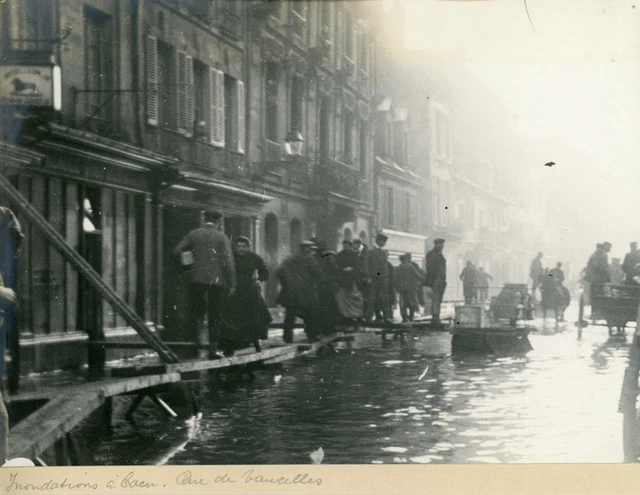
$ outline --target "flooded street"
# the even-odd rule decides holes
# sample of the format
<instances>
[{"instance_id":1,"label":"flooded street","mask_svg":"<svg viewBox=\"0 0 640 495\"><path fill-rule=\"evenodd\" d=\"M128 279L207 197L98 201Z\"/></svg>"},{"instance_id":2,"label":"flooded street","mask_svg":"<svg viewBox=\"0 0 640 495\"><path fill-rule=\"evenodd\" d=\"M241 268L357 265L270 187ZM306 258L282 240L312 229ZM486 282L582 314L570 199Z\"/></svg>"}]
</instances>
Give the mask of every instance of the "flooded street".
<instances>
[{"instance_id":1,"label":"flooded street","mask_svg":"<svg viewBox=\"0 0 640 495\"><path fill-rule=\"evenodd\" d=\"M147 404L147 418L134 428L124 421L117 423L113 437L102 445L97 454L99 464L163 463L174 464L285 464L310 463L309 453L322 446L325 463L516 463L619 462L623 460L621 431L622 417L616 410L632 331L625 337L609 336L606 327L587 327L579 340L575 325L567 323L564 332L542 331L529 335L534 350L520 357L450 356L451 334L441 333L385 342L373 332L357 334L351 356L345 345L336 356L304 358L286 364L275 376L260 371L253 380L236 381L203 393L200 398L204 416L200 420L166 422Z\"/></svg>"}]
</instances>

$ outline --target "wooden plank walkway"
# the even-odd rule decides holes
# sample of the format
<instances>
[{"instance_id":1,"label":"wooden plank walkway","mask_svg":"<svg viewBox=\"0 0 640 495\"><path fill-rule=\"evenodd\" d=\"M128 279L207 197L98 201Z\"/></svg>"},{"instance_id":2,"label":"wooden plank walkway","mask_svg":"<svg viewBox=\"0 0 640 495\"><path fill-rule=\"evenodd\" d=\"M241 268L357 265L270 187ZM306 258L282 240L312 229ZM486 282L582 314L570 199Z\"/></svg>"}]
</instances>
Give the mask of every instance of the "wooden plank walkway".
<instances>
[{"instance_id":1,"label":"wooden plank walkway","mask_svg":"<svg viewBox=\"0 0 640 495\"><path fill-rule=\"evenodd\" d=\"M304 343L299 340L292 344L269 347L258 353L248 349L242 351L235 356L216 360L202 360L186 361L174 364L159 364L164 368L160 373L118 378L109 377L99 381L67 385L63 384L56 387L14 395L9 399L16 402L48 398L48 402L14 426L10 431L10 456L15 457L24 457L35 459L66 436L86 418L103 405L108 398L119 395L138 392L143 393L160 385L182 382L182 374L197 371L216 370L256 363L272 364L300 357L311 353L332 342L353 340L353 336L346 336L342 333L337 333L313 343ZM157 368L159 363L151 363L150 368ZM141 371L146 367L140 364Z\"/></svg>"}]
</instances>

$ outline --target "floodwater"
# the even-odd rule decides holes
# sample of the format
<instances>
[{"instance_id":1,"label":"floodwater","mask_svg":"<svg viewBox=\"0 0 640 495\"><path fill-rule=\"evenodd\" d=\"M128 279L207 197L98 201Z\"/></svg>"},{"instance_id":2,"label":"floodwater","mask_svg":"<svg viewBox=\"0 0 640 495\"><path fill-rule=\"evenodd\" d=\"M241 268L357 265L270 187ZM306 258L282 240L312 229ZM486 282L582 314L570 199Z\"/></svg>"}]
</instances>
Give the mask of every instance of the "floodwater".
<instances>
[{"instance_id":1,"label":"floodwater","mask_svg":"<svg viewBox=\"0 0 640 495\"><path fill-rule=\"evenodd\" d=\"M324 464L439 463L523 463L622 462L622 415L616 411L633 330L625 337L609 336L606 327L593 326L584 329L580 339L575 326L569 322L557 333L552 322L547 328L529 336L534 349L522 357L450 356L451 334L442 333L385 342L374 332L357 334L351 354L344 344L337 355L303 358L286 364L275 373L257 372L254 379L228 380L225 385L203 392L199 399L204 413L200 420L166 420L149 401L141 410L139 424L134 427L124 421L117 422L112 437L104 440L94 454L96 464L311 464L310 453L322 446Z\"/></svg>"}]
</instances>

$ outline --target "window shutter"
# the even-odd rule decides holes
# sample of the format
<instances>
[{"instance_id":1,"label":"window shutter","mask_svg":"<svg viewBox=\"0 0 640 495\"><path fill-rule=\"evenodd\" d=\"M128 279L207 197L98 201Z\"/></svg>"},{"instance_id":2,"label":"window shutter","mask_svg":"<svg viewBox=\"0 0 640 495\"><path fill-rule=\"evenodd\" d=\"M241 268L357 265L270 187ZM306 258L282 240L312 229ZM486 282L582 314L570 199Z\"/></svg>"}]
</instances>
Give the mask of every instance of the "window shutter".
<instances>
[{"instance_id":1,"label":"window shutter","mask_svg":"<svg viewBox=\"0 0 640 495\"><path fill-rule=\"evenodd\" d=\"M158 60L157 39L152 36L147 36L146 41L146 63L147 91L146 95L147 113L147 122L151 125L158 125Z\"/></svg>"},{"instance_id":2,"label":"window shutter","mask_svg":"<svg viewBox=\"0 0 640 495\"><path fill-rule=\"evenodd\" d=\"M211 143L216 146L224 147L225 141L225 123L224 100L224 76L223 72L210 67L209 76L209 85L211 106L210 131L210 135Z\"/></svg>"},{"instance_id":3,"label":"window shutter","mask_svg":"<svg viewBox=\"0 0 640 495\"><path fill-rule=\"evenodd\" d=\"M237 113L238 111L237 121L238 125L237 126L237 151L241 153L245 153L245 93L244 82L237 80Z\"/></svg>"},{"instance_id":4,"label":"window shutter","mask_svg":"<svg viewBox=\"0 0 640 495\"><path fill-rule=\"evenodd\" d=\"M186 77L187 89L187 105L186 109L187 123L187 127L186 127L188 135L193 135L194 120L195 118L194 113L194 82L193 59L191 56L186 56L186 71L187 79Z\"/></svg>"},{"instance_id":5,"label":"window shutter","mask_svg":"<svg viewBox=\"0 0 640 495\"><path fill-rule=\"evenodd\" d=\"M193 83L193 67L192 58L186 55L186 53L177 51L177 85L178 131L187 135L192 135L193 117L193 107L192 103Z\"/></svg>"}]
</instances>

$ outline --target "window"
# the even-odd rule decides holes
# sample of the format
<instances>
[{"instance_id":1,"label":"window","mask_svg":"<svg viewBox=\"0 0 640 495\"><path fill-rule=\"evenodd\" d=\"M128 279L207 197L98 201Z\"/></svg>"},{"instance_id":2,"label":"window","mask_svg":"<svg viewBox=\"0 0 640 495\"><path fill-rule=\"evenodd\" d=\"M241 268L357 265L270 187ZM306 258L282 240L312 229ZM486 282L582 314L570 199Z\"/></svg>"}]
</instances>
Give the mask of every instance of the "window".
<instances>
[{"instance_id":1,"label":"window","mask_svg":"<svg viewBox=\"0 0 640 495\"><path fill-rule=\"evenodd\" d=\"M193 128L193 59L184 52L178 51L177 54L177 125L178 131L188 136L192 136Z\"/></svg>"},{"instance_id":2,"label":"window","mask_svg":"<svg viewBox=\"0 0 640 495\"><path fill-rule=\"evenodd\" d=\"M368 127L365 121L360 121L359 144L359 164L360 170L364 171L367 170L368 152Z\"/></svg>"},{"instance_id":3,"label":"window","mask_svg":"<svg viewBox=\"0 0 640 495\"><path fill-rule=\"evenodd\" d=\"M345 38L344 51L345 55L352 60L355 58L353 37L354 33L354 15L351 10L347 10L345 14L346 21L346 25L344 27L344 34Z\"/></svg>"},{"instance_id":4,"label":"window","mask_svg":"<svg viewBox=\"0 0 640 495\"><path fill-rule=\"evenodd\" d=\"M319 147L321 154L326 155L329 153L330 113L330 99L327 97L323 97L320 108L320 120L319 143Z\"/></svg>"},{"instance_id":5,"label":"window","mask_svg":"<svg viewBox=\"0 0 640 495\"><path fill-rule=\"evenodd\" d=\"M299 37L304 38L307 14L307 4L302 0L293 0L291 3L291 25L292 25L294 34L298 35Z\"/></svg>"},{"instance_id":6,"label":"window","mask_svg":"<svg viewBox=\"0 0 640 495\"><path fill-rule=\"evenodd\" d=\"M85 9L84 17L85 21L86 60L85 71L86 89L90 91L86 93L86 114L91 117L93 129L102 125L110 126L112 119L112 107L111 102L114 95L110 92L113 88L113 75L115 71L113 64L114 59L112 51L112 28L111 17L96 10L90 9Z\"/></svg>"},{"instance_id":7,"label":"window","mask_svg":"<svg viewBox=\"0 0 640 495\"><path fill-rule=\"evenodd\" d=\"M359 53L359 66L362 71L367 72L369 71L369 41L368 37L366 33L358 33Z\"/></svg>"},{"instance_id":8,"label":"window","mask_svg":"<svg viewBox=\"0 0 640 495\"><path fill-rule=\"evenodd\" d=\"M404 218L403 227L405 231L412 231L412 216L413 212L411 195L406 191L404 194L404 199L405 203L404 208Z\"/></svg>"},{"instance_id":9,"label":"window","mask_svg":"<svg viewBox=\"0 0 640 495\"><path fill-rule=\"evenodd\" d=\"M278 100L279 78L279 71L277 65L273 63L268 63L266 67L265 82L265 138L273 142L280 142L278 130Z\"/></svg>"},{"instance_id":10,"label":"window","mask_svg":"<svg viewBox=\"0 0 640 495\"><path fill-rule=\"evenodd\" d=\"M390 185L387 189L387 220L389 228L395 226L395 219L394 196L394 190Z\"/></svg>"},{"instance_id":11,"label":"window","mask_svg":"<svg viewBox=\"0 0 640 495\"><path fill-rule=\"evenodd\" d=\"M173 82L174 78L173 63L173 51L170 45L156 40L152 37L147 37L147 77L148 82L147 105L147 115L149 123L163 127L172 127L173 102Z\"/></svg>"},{"instance_id":12,"label":"window","mask_svg":"<svg viewBox=\"0 0 640 495\"><path fill-rule=\"evenodd\" d=\"M393 125L388 119L385 123L386 132L385 130L385 152L387 156L392 156L393 138Z\"/></svg>"},{"instance_id":13,"label":"window","mask_svg":"<svg viewBox=\"0 0 640 495\"><path fill-rule=\"evenodd\" d=\"M348 163L352 163L354 150L353 148L354 138L353 140L354 128L354 117L353 112L349 111L345 111L343 121L344 127L343 131L344 141L344 158Z\"/></svg>"},{"instance_id":14,"label":"window","mask_svg":"<svg viewBox=\"0 0 640 495\"><path fill-rule=\"evenodd\" d=\"M225 111L225 127L226 145L227 149L244 153L244 86L243 82L225 74L224 79Z\"/></svg>"},{"instance_id":15,"label":"window","mask_svg":"<svg viewBox=\"0 0 640 495\"><path fill-rule=\"evenodd\" d=\"M225 116L224 75L222 71L209 67L210 114L211 123L210 130L210 138L213 145L220 147L224 147L225 143Z\"/></svg>"},{"instance_id":16,"label":"window","mask_svg":"<svg viewBox=\"0 0 640 495\"><path fill-rule=\"evenodd\" d=\"M54 37L52 22L54 20L53 9L54 2L38 0L26 0L24 8L20 8L16 5L13 9L9 8L4 9L10 16L9 37L11 40L10 47L15 50L42 51L51 52L53 47L51 41Z\"/></svg>"},{"instance_id":17,"label":"window","mask_svg":"<svg viewBox=\"0 0 640 495\"><path fill-rule=\"evenodd\" d=\"M299 77L293 76L291 82L290 118L290 130L302 131L303 109L303 80Z\"/></svg>"},{"instance_id":18,"label":"window","mask_svg":"<svg viewBox=\"0 0 640 495\"><path fill-rule=\"evenodd\" d=\"M194 60L193 64L194 80L194 129L195 137L202 140L209 141L210 137L208 130L211 122L209 80L209 70L208 66L199 61Z\"/></svg>"},{"instance_id":19,"label":"window","mask_svg":"<svg viewBox=\"0 0 640 495\"><path fill-rule=\"evenodd\" d=\"M318 2L321 10L320 12L321 20L320 18L322 28L324 33L328 35L330 33L331 23L331 3L327 1Z\"/></svg>"}]
</instances>

